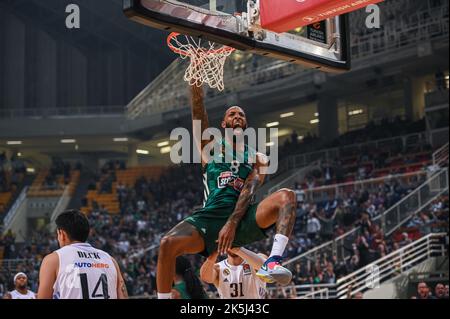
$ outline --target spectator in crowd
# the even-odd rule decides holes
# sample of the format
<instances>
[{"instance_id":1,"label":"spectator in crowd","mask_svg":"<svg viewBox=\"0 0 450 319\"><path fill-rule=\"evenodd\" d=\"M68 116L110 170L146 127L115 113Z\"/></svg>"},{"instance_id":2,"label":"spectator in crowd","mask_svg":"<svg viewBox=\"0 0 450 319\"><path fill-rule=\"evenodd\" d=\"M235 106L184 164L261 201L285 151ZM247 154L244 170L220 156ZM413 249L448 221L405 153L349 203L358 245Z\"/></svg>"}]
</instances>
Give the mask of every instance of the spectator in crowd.
<instances>
[{"instance_id":1,"label":"spectator in crowd","mask_svg":"<svg viewBox=\"0 0 450 319\"><path fill-rule=\"evenodd\" d=\"M286 294L286 299L297 299L297 295L295 286L292 283L286 290L285 288Z\"/></svg>"},{"instance_id":2,"label":"spectator in crowd","mask_svg":"<svg viewBox=\"0 0 450 319\"><path fill-rule=\"evenodd\" d=\"M347 263L346 267L347 269L347 273L351 273L359 269L360 262L359 257L358 251L356 249L356 244L354 250L355 248L354 254Z\"/></svg>"},{"instance_id":3,"label":"spectator in crowd","mask_svg":"<svg viewBox=\"0 0 450 319\"><path fill-rule=\"evenodd\" d=\"M347 289L347 299L363 299L364 297L363 293L360 291L359 291L354 294L352 294L353 290L353 285L349 285Z\"/></svg>"},{"instance_id":4,"label":"spectator in crowd","mask_svg":"<svg viewBox=\"0 0 450 319\"><path fill-rule=\"evenodd\" d=\"M333 216L327 217L325 211L322 207L317 215L318 219L320 220L320 224L321 238L325 241L329 241L333 239L334 231L334 221L336 214L336 209L332 215Z\"/></svg>"},{"instance_id":5,"label":"spectator in crowd","mask_svg":"<svg viewBox=\"0 0 450 319\"><path fill-rule=\"evenodd\" d=\"M333 179L332 178L334 173L331 166L327 163L326 163L322 165L322 176L323 176L325 181L325 185L329 185L332 184Z\"/></svg>"},{"instance_id":6,"label":"spectator in crowd","mask_svg":"<svg viewBox=\"0 0 450 319\"><path fill-rule=\"evenodd\" d=\"M296 183L294 189L294 193L295 191L298 206L300 206L304 204L306 197L305 191L303 190L302 186L298 183Z\"/></svg>"},{"instance_id":7,"label":"spectator in crowd","mask_svg":"<svg viewBox=\"0 0 450 319\"><path fill-rule=\"evenodd\" d=\"M369 235L368 231L365 231L363 235L359 235L358 238L356 242L356 247L358 251L359 259L359 268L363 267L370 263L371 259L370 254L370 246L368 240L369 242Z\"/></svg>"},{"instance_id":8,"label":"spectator in crowd","mask_svg":"<svg viewBox=\"0 0 450 319\"><path fill-rule=\"evenodd\" d=\"M14 284L14 290L5 293L3 299L36 299L36 293L28 289L28 278L26 274L22 272L20 272L15 275L13 280Z\"/></svg>"},{"instance_id":9,"label":"spectator in crowd","mask_svg":"<svg viewBox=\"0 0 450 319\"><path fill-rule=\"evenodd\" d=\"M417 286L417 297L416 295L414 299L436 299L431 295L430 291L429 286L424 282L420 282Z\"/></svg>"},{"instance_id":10,"label":"spectator in crowd","mask_svg":"<svg viewBox=\"0 0 450 319\"><path fill-rule=\"evenodd\" d=\"M441 283L437 283L435 287L435 297L438 299L448 299L448 293L446 296L445 286Z\"/></svg>"},{"instance_id":11,"label":"spectator in crowd","mask_svg":"<svg viewBox=\"0 0 450 319\"><path fill-rule=\"evenodd\" d=\"M346 265L345 260L339 260L337 256L338 255L334 255L333 254L331 263L332 263L334 269L334 273L335 273L337 279L342 277L346 275L347 273L346 269Z\"/></svg>"},{"instance_id":12,"label":"spectator in crowd","mask_svg":"<svg viewBox=\"0 0 450 319\"><path fill-rule=\"evenodd\" d=\"M283 299L286 293L285 293L284 289L280 286L276 286L276 289L269 290L269 293L268 298L271 299Z\"/></svg>"},{"instance_id":13,"label":"spectator in crowd","mask_svg":"<svg viewBox=\"0 0 450 319\"><path fill-rule=\"evenodd\" d=\"M307 235L310 240L314 241L317 237L321 228L321 225L319 221L316 217L316 214L312 212L311 212L308 217L307 224Z\"/></svg>"},{"instance_id":14,"label":"spectator in crowd","mask_svg":"<svg viewBox=\"0 0 450 319\"><path fill-rule=\"evenodd\" d=\"M334 267L332 262L328 262L327 265L326 271L324 273L323 279L324 283L329 284L335 284L336 282L336 276L334 272Z\"/></svg>"},{"instance_id":15,"label":"spectator in crowd","mask_svg":"<svg viewBox=\"0 0 450 319\"><path fill-rule=\"evenodd\" d=\"M364 296L362 292L358 292L354 295L353 299L364 299Z\"/></svg>"},{"instance_id":16,"label":"spectator in crowd","mask_svg":"<svg viewBox=\"0 0 450 319\"><path fill-rule=\"evenodd\" d=\"M402 239L399 243L400 247L403 247L410 244L411 242L412 244L412 239L410 238L408 233L407 232L403 232L405 233L402 233Z\"/></svg>"},{"instance_id":17,"label":"spectator in crowd","mask_svg":"<svg viewBox=\"0 0 450 319\"><path fill-rule=\"evenodd\" d=\"M355 225L356 227L360 227L362 233L366 232L370 232L372 228L372 221L371 221L369 213L367 211L363 211L362 210L360 219Z\"/></svg>"}]
</instances>

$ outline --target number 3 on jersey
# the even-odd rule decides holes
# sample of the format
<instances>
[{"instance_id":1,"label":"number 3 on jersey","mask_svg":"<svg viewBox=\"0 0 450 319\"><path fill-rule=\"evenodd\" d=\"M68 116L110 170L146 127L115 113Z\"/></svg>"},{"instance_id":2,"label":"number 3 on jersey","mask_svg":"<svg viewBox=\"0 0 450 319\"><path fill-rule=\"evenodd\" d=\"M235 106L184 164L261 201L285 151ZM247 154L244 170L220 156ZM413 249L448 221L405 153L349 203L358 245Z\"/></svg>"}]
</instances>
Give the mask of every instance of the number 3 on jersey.
<instances>
[{"instance_id":1,"label":"number 3 on jersey","mask_svg":"<svg viewBox=\"0 0 450 319\"><path fill-rule=\"evenodd\" d=\"M243 297L244 297L243 290L243 284L241 281L238 285L238 283L232 283L230 284L230 288L232 291L230 295L232 298Z\"/></svg>"},{"instance_id":2,"label":"number 3 on jersey","mask_svg":"<svg viewBox=\"0 0 450 319\"><path fill-rule=\"evenodd\" d=\"M91 295L91 298L98 298L109 299L110 297L108 294L108 285L107 278L106 274L102 274L96 284L94 290ZM83 273L84 274L79 274L81 283L82 293L83 299L90 299L90 295L89 291L87 274ZM97 293L100 287L101 284L102 294Z\"/></svg>"}]
</instances>

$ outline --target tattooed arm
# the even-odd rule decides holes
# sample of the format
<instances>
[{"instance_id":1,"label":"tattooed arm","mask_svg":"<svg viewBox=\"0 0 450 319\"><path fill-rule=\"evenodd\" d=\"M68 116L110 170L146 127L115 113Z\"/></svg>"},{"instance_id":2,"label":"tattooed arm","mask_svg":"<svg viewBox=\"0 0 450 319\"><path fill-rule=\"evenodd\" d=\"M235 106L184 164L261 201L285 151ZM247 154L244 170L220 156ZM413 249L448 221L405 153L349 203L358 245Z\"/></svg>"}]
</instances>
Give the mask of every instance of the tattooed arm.
<instances>
[{"instance_id":1,"label":"tattooed arm","mask_svg":"<svg viewBox=\"0 0 450 319\"><path fill-rule=\"evenodd\" d=\"M190 86L191 94L191 109L193 124L193 130L195 121L200 124L200 141L196 139L194 142L196 146L199 153L202 154L204 147L213 139L207 140L201 139L201 135L209 126L209 122L207 113L204 104L204 96L203 87L198 87L196 85ZM202 157L202 166L206 165L206 160ZM196 136L195 131L194 133L194 139Z\"/></svg>"},{"instance_id":2,"label":"tattooed arm","mask_svg":"<svg viewBox=\"0 0 450 319\"><path fill-rule=\"evenodd\" d=\"M234 211L230 216L227 222L219 233L218 244L218 251L223 254L227 252L228 249L232 248L236 230L240 222L245 215L251 202L253 199L257 190L263 183L265 178L264 169L268 166L268 161L265 155L258 153L256 158L256 162L251 173L247 178L236 205Z\"/></svg>"}]
</instances>

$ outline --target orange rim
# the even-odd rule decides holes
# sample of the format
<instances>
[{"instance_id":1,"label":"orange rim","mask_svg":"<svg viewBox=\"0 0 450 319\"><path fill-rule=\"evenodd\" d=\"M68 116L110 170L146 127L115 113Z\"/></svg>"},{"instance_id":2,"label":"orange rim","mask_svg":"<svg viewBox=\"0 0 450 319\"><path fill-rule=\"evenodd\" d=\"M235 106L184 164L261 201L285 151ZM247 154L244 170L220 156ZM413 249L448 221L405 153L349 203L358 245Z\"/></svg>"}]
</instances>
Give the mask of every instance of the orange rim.
<instances>
[{"instance_id":1,"label":"orange rim","mask_svg":"<svg viewBox=\"0 0 450 319\"><path fill-rule=\"evenodd\" d=\"M181 34L176 32L171 32L167 38L167 44L170 49L174 52L181 55L188 56L190 55L188 51L175 47L173 43L172 44L172 40L176 38ZM207 51L209 52L207 53L216 54L220 54L228 52L232 52L236 49L225 45L224 46L216 50Z\"/></svg>"}]
</instances>

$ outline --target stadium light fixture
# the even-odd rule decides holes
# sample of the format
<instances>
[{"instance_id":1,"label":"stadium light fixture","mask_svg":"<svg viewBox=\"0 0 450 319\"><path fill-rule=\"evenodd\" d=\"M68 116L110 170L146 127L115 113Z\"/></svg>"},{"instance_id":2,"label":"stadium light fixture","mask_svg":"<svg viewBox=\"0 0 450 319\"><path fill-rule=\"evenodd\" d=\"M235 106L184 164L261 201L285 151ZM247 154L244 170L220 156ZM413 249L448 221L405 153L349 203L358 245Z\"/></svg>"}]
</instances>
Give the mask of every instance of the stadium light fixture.
<instances>
[{"instance_id":1,"label":"stadium light fixture","mask_svg":"<svg viewBox=\"0 0 450 319\"><path fill-rule=\"evenodd\" d=\"M275 127L279 125L281 123L277 122L269 122L271 123L267 123L266 126L266 127L270 128L271 127Z\"/></svg>"},{"instance_id":2,"label":"stadium light fixture","mask_svg":"<svg viewBox=\"0 0 450 319\"><path fill-rule=\"evenodd\" d=\"M164 141L159 143L156 145L159 147L164 147L169 145L169 141Z\"/></svg>"},{"instance_id":3,"label":"stadium light fixture","mask_svg":"<svg viewBox=\"0 0 450 319\"><path fill-rule=\"evenodd\" d=\"M277 136L280 137L286 136L291 134L292 132L291 130L287 129L281 129L277 131L279 132L278 133Z\"/></svg>"},{"instance_id":4,"label":"stadium light fixture","mask_svg":"<svg viewBox=\"0 0 450 319\"><path fill-rule=\"evenodd\" d=\"M163 147L160 149L160 153L162 154L165 154L170 153L171 149L171 146L165 146L167 147Z\"/></svg>"},{"instance_id":5,"label":"stadium light fixture","mask_svg":"<svg viewBox=\"0 0 450 319\"><path fill-rule=\"evenodd\" d=\"M71 144L76 143L76 140L74 139L61 139L61 140L60 142L64 144Z\"/></svg>"},{"instance_id":6,"label":"stadium light fixture","mask_svg":"<svg viewBox=\"0 0 450 319\"><path fill-rule=\"evenodd\" d=\"M137 154L148 155L149 153L149 151L147 150L137 149L136 152Z\"/></svg>"},{"instance_id":7,"label":"stadium light fixture","mask_svg":"<svg viewBox=\"0 0 450 319\"><path fill-rule=\"evenodd\" d=\"M358 115L364 113L363 109L358 109L356 110L351 111L347 114L350 116Z\"/></svg>"},{"instance_id":8,"label":"stadium light fixture","mask_svg":"<svg viewBox=\"0 0 450 319\"><path fill-rule=\"evenodd\" d=\"M284 113L280 115L280 118L286 118L294 116L296 114L293 112L286 112L288 113Z\"/></svg>"},{"instance_id":9,"label":"stadium light fixture","mask_svg":"<svg viewBox=\"0 0 450 319\"><path fill-rule=\"evenodd\" d=\"M18 157L21 157L22 155L21 151L20 153L19 151L17 154Z\"/></svg>"},{"instance_id":10,"label":"stadium light fixture","mask_svg":"<svg viewBox=\"0 0 450 319\"><path fill-rule=\"evenodd\" d=\"M318 124L320 122L319 119L314 119L310 121L310 124Z\"/></svg>"},{"instance_id":11,"label":"stadium light fixture","mask_svg":"<svg viewBox=\"0 0 450 319\"><path fill-rule=\"evenodd\" d=\"M21 145L22 143L22 141L7 141L7 145Z\"/></svg>"},{"instance_id":12,"label":"stadium light fixture","mask_svg":"<svg viewBox=\"0 0 450 319\"><path fill-rule=\"evenodd\" d=\"M319 113L317 112L315 112L314 115L315 117L319 117Z\"/></svg>"},{"instance_id":13,"label":"stadium light fixture","mask_svg":"<svg viewBox=\"0 0 450 319\"><path fill-rule=\"evenodd\" d=\"M128 138L126 137L119 137L117 138L113 138L113 141L116 142L128 142Z\"/></svg>"},{"instance_id":14,"label":"stadium light fixture","mask_svg":"<svg viewBox=\"0 0 450 319\"><path fill-rule=\"evenodd\" d=\"M27 167L29 168L26 168L27 173L35 173L35 169L31 167Z\"/></svg>"}]
</instances>

